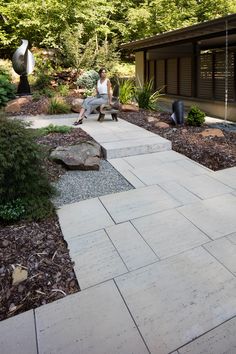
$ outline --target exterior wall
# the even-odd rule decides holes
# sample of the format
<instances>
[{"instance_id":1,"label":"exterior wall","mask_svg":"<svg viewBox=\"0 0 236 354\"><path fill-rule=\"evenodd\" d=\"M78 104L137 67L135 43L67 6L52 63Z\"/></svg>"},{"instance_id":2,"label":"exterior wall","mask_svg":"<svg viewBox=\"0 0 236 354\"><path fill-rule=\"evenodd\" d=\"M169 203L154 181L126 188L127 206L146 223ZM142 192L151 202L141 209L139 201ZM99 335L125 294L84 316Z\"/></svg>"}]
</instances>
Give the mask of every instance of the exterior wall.
<instances>
[{"instance_id":1,"label":"exterior wall","mask_svg":"<svg viewBox=\"0 0 236 354\"><path fill-rule=\"evenodd\" d=\"M135 67L136 85L139 86L143 86L144 82L144 70L145 64L144 55L144 51L140 51L135 53L135 61L136 65Z\"/></svg>"},{"instance_id":2,"label":"exterior wall","mask_svg":"<svg viewBox=\"0 0 236 354\"><path fill-rule=\"evenodd\" d=\"M207 100L201 100L196 98L192 99L177 97L171 97L165 96L160 99L160 103L165 106L165 108L170 110L171 112L172 110L172 103L176 100L182 100L184 103L186 114L192 105L197 105L200 109L206 113L206 115L219 118L224 119L225 113L225 106L224 102ZM227 117L228 118L226 119L231 121L236 122L236 103L228 103Z\"/></svg>"}]
</instances>

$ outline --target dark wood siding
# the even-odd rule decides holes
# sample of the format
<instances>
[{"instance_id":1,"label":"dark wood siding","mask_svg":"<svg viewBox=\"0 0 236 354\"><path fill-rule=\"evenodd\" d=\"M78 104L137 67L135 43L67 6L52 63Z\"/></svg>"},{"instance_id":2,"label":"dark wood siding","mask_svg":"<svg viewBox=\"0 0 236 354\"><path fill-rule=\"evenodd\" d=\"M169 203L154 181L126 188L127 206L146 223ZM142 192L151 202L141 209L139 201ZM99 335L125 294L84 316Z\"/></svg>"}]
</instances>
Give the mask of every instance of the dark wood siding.
<instances>
[{"instance_id":1,"label":"dark wood siding","mask_svg":"<svg viewBox=\"0 0 236 354\"><path fill-rule=\"evenodd\" d=\"M212 71L213 69L212 60L212 54L210 53L200 54L199 60L198 81L198 90L197 90L199 99L200 98L210 99L212 98L213 90Z\"/></svg>"},{"instance_id":2,"label":"dark wood siding","mask_svg":"<svg viewBox=\"0 0 236 354\"><path fill-rule=\"evenodd\" d=\"M181 57L183 58L179 58L179 94L182 96L192 96L192 70L191 57Z\"/></svg>"},{"instance_id":3,"label":"dark wood siding","mask_svg":"<svg viewBox=\"0 0 236 354\"><path fill-rule=\"evenodd\" d=\"M220 100L224 100L225 96L225 53L221 52L215 54L214 75L214 87L215 99ZM228 73L228 99L232 101L234 98L234 53L230 52L229 54Z\"/></svg>"},{"instance_id":4,"label":"dark wood siding","mask_svg":"<svg viewBox=\"0 0 236 354\"><path fill-rule=\"evenodd\" d=\"M156 63L156 89L160 89L164 87L165 85L165 60L157 60ZM162 92L165 92L165 87L163 91L162 89Z\"/></svg>"},{"instance_id":5,"label":"dark wood siding","mask_svg":"<svg viewBox=\"0 0 236 354\"><path fill-rule=\"evenodd\" d=\"M177 58L173 58L175 59L168 59L167 62L167 93L170 94L178 94L178 87L177 76L178 78L177 71Z\"/></svg>"}]
</instances>

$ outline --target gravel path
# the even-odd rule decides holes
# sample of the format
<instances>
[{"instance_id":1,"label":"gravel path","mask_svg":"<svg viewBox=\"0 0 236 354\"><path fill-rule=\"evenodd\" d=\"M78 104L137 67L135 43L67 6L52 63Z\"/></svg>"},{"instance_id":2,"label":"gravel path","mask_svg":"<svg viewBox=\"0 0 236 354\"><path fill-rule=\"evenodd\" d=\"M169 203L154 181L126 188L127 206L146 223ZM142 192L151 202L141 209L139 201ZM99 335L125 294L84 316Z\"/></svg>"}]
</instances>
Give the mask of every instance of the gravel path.
<instances>
[{"instance_id":1,"label":"gravel path","mask_svg":"<svg viewBox=\"0 0 236 354\"><path fill-rule=\"evenodd\" d=\"M106 160L101 160L100 171L69 171L64 174L54 185L58 191L59 195L53 199L53 204L57 207L67 204L77 202L83 200L118 192L126 191L134 188L118 171L114 169L112 165Z\"/></svg>"}]
</instances>

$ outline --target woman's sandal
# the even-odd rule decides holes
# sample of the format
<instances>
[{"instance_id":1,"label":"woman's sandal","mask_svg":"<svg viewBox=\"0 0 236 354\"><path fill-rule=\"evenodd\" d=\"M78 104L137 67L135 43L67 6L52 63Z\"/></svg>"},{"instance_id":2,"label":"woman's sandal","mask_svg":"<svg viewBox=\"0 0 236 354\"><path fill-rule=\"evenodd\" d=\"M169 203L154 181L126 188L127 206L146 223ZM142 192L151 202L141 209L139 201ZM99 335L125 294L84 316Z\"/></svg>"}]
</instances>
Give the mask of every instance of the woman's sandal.
<instances>
[{"instance_id":1,"label":"woman's sandal","mask_svg":"<svg viewBox=\"0 0 236 354\"><path fill-rule=\"evenodd\" d=\"M83 118L78 121L76 121L72 124L75 126L79 125L83 123Z\"/></svg>"}]
</instances>

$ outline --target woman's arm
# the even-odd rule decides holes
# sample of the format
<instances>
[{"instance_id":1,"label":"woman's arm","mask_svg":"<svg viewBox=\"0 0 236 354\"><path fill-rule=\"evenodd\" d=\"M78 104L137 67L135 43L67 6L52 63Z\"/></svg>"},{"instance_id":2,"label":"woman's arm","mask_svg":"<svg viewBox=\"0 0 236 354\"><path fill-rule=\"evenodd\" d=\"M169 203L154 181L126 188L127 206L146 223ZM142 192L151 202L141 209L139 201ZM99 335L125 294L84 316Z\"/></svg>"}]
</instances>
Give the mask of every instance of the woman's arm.
<instances>
[{"instance_id":1,"label":"woman's arm","mask_svg":"<svg viewBox=\"0 0 236 354\"><path fill-rule=\"evenodd\" d=\"M111 86L110 80L108 78L107 83L108 100L109 104L113 103L112 102L112 99Z\"/></svg>"}]
</instances>

